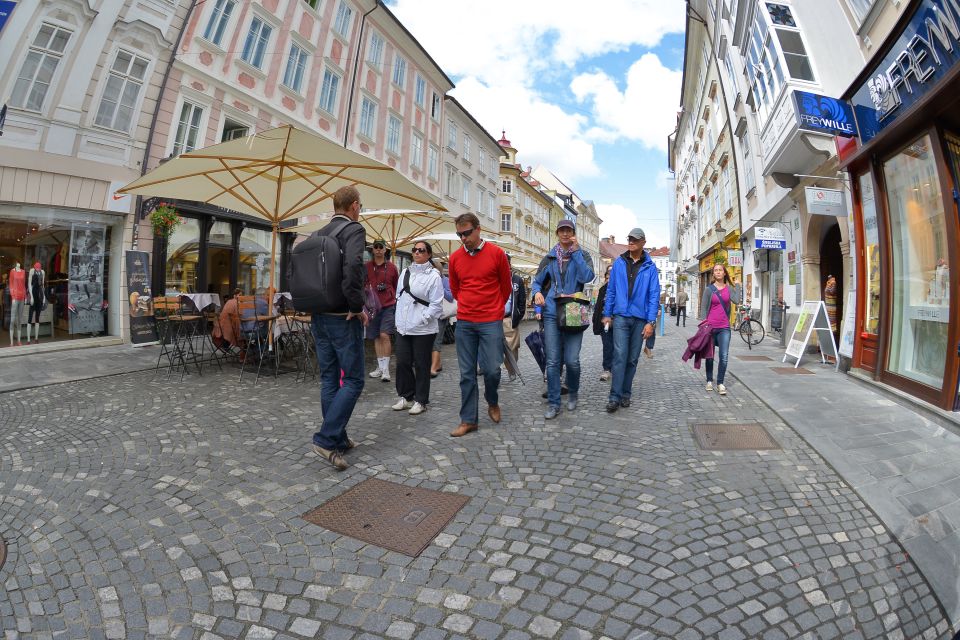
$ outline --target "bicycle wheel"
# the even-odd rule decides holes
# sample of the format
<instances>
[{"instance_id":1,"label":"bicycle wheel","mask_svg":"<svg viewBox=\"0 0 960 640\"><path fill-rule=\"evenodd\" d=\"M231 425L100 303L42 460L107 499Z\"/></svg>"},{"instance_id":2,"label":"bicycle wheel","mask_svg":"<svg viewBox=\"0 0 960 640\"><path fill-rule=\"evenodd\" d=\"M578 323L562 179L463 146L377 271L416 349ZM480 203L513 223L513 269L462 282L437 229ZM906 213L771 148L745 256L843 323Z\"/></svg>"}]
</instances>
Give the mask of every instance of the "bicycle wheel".
<instances>
[{"instance_id":1,"label":"bicycle wheel","mask_svg":"<svg viewBox=\"0 0 960 640\"><path fill-rule=\"evenodd\" d=\"M744 320L739 329L741 337L749 347L759 344L765 338L765 331L762 324L758 321L751 319Z\"/></svg>"}]
</instances>

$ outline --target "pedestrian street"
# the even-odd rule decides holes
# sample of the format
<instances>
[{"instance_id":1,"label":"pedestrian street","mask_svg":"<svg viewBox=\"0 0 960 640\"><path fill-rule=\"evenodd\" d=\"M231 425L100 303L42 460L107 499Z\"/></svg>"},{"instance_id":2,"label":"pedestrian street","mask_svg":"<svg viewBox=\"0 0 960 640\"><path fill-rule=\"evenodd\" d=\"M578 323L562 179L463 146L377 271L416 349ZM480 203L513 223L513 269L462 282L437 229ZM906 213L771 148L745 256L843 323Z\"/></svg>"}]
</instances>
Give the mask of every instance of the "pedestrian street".
<instances>
[{"instance_id":1,"label":"pedestrian street","mask_svg":"<svg viewBox=\"0 0 960 640\"><path fill-rule=\"evenodd\" d=\"M641 356L631 407L606 414L607 383L600 382L600 340L589 331L584 335L579 409L545 423L541 373L524 345L519 362L527 385L502 379L503 423L493 426L481 405L480 430L459 439L446 435L458 423L459 391L454 346L444 346L444 371L433 381L430 409L419 417L389 409L397 397L393 385L369 379L347 430L358 446L346 455L351 467L340 474L311 451L310 438L321 422L317 382L296 383L291 375L238 383L236 369L178 379L143 371L0 394L0 536L8 546L0 572L0 629L6 639L87 638L417 638L712 639L949 638L953 634L927 581L877 516L819 454L735 378L741 363L731 354L726 397L704 391L704 374L679 360L684 343L679 332L659 338L652 360ZM380 548L306 522L303 515L371 477L416 487L462 494L470 499L417 558ZM693 435L694 424L757 424L763 425L779 449L731 451L703 450Z\"/></svg>"}]
</instances>

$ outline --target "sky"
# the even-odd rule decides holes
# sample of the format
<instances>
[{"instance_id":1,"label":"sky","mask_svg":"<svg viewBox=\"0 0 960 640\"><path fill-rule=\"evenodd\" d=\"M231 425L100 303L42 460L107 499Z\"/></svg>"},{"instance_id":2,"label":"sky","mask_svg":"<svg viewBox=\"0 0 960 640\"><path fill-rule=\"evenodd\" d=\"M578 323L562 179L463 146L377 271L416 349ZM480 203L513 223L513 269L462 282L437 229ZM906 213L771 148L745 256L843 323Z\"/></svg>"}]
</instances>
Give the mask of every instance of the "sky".
<instances>
[{"instance_id":1,"label":"sky","mask_svg":"<svg viewBox=\"0 0 960 640\"><path fill-rule=\"evenodd\" d=\"M645 230L648 248L669 244L666 139L675 127L682 74L685 0L602 0L596 4L565 0L387 0L390 7L457 86L450 92L497 140L505 130L522 166L547 166L584 200L593 200L602 219L601 237L612 235L621 243L636 225Z\"/></svg>"}]
</instances>

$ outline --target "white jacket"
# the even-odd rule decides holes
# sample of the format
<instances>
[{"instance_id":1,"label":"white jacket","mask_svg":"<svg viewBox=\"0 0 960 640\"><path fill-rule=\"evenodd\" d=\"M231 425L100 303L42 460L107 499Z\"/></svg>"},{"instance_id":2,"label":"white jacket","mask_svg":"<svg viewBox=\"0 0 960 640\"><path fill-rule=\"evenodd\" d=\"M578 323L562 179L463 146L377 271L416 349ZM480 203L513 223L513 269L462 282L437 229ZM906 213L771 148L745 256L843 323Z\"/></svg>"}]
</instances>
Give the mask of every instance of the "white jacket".
<instances>
[{"instance_id":1,"label":"white jacket","mask_svg":"<svg viewBox=\"0 0 960 640\"><path fill-rule=\"evenodd\" d=\"M402 335L425 335L437 333L439 328L438 321L442 312L443 288L440 273L429 262L422 264L412 263L400 273L397 289L397 300L395 312L395 320L396 330ZM404 291L404 283L408 271L410 275L410 293L430 304L427 306L420 304Z\"/></svg>"}]
</instances>

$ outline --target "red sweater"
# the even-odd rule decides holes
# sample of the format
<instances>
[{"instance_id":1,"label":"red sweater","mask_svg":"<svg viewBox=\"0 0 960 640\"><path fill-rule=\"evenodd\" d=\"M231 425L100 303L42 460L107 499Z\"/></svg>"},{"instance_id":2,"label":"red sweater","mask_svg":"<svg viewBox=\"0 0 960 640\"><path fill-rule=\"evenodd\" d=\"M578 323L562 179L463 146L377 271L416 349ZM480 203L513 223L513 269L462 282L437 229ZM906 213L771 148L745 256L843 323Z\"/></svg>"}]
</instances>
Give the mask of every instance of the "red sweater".
<instances>
[{"instance_id":1,"label":"red sweater","mask_svg":"<svg viewBox=\"0 0 960 640\"><path fill-rule=\"evenodd\" d=\"M469 255L462 246L450 256L449 275L451 292L458 303L457 319L471 322L482 322L503 321L506 302L512 291L511 271L504 250L492 243L486 241L483 247L475 256Z\"/></svg>"}]
</instances>

